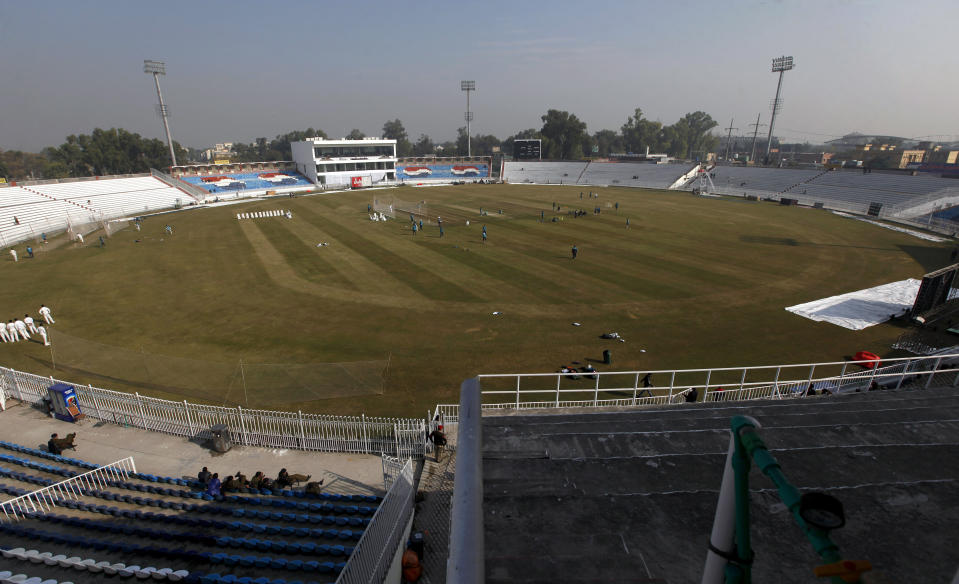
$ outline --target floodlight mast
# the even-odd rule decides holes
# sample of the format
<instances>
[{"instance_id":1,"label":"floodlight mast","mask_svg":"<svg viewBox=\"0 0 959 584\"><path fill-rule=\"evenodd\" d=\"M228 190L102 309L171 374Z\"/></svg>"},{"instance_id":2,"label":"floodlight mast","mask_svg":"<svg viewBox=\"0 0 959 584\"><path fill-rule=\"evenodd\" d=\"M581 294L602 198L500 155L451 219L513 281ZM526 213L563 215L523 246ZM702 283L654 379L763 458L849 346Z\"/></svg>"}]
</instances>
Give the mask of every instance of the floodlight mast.
<instances>
[{"instance_id":1,"label":"floodlight mast","mask_svg":"<svg viewBox=\"0 0 959 584\"><path fill-rule=\"evenodd\" d=\"M461 90L466 92L467 98L467 110L465 113L464 118L467 122L468 153L468 157L471 157L471 122L473 119L473 115L470 109L470 92L475 90L475 81L471 80L461 81Z\"/></svg>"},{"instance_id":2,"label":"floodlight mast","mask_svg":"<svg viewBox=\"0 0 959 584\"><path fill-rule=\"evenodd\" d=\"M161 75L165 75L165 63L151 60L144 60L144 72L153 75L157 92L159 103L159 110L164 126L171 159L172 167L177 165L174 148L168 121L168 110L163 101L162 95L158 78Z\"/></svg>"},{"instance_id":3,"label":"floodlight mast","mask_svg":"<svg viewBox=\"0 0 959 584\"><path fill-rule=\"evenodd\" d=\"M784 72L794 68L794 61L792 56L782 56L772 60L772 67L771 72L779 72L779 77L776 94L775 98L771 105L772 112L767 141L765 162L768 163L774 126L776 115L781 108L781 104L780 95Z\"/></svg>"}]
</instances>

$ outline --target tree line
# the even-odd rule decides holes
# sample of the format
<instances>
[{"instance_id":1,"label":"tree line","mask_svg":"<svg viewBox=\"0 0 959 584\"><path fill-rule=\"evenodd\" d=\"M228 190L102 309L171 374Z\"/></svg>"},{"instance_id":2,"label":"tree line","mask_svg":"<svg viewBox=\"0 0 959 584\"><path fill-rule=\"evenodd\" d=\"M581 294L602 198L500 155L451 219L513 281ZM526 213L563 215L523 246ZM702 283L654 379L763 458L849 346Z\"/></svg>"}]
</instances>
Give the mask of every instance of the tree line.
<instances>
[{"instance_id":1,"label":"tree line","mask_svg":"<svg viewBox=\"0 0 959 584\"><path fill-rule=\"evenodd\" d=\"M618 130L604 129L589 134L586 123L570 112L551 109L541 116L542 126L519 131L501 140L493 135L477 134L469 137L469 148L474 156L491 156L498 150L509 156L515 139L541 139L543 158L573 160L589 157L603 157L619 153L643 153L648 146L650 152L688 159L705 158L705 153L714 151L720 140L709 132L719 124L702 111L687 114L670 126L646 119L641 109L637 108ZM115 128L107 130L96 128L90 134L70 135L61 146L44 148L39 154L16 151L0 151L0 177L16 180L143 173L152 168L162 169L170 166L168 148L162 140L142 137L138 134ZM397 156L465 156L469 150L466 127L458 127L456 139L438 143L425 133L412 140L400 119L384 122L381 137L397 140ZM272 139L261 137L249 143L234 143L232 161L243 162L290 160L291 143L313 137L329 138L323 130L311 128L278 135ZM182 147L173 142L178 162L199 162L199 151ZM346 138L360 139L366 136L358 129L353 129Z\"/></svg>"},{"instance_id":2,"label":"tree line","mask_svg":"<svg viewBox=\"0 0 959 584\"><path fill-rule=\"evenodd\" d=\"M143 173L149 172L150 168L162 169L170 165L169 149L164 141L153 138L144 138L138 134L115 128L107 130L96 128L90 134L70 135L61 146L44 148L40 153L29 153L13 150L0 152L0 175L10 180L45 179ZM187 160L188 152L174 141L175 152L178 159Z\"/></svg>"},{"instance_id":3,"label":"tree line","mask_svg":"<svg viewBox=\"0 0 959 584\"><path fill-rule=\"evenodd\" d=\"M478 156L492 156L496 148L509 155L515 139L542 139L543 158L573 160L589 157L603 157L619 153L644 153L647 146L654 153L662 153L681 158L705 158L705 153L715 151L720 140L709 132L719 124L703 111L688 113L671 126L644 118L642 110L638 107L618 130L603 129L591 134L587 130L587 125L570 112L552 109L540 118L543 124L539 129L533 128L522 130L502 140L492 135L475 134L468 142L466 127L458 127L456 139L438 143L423 133L413 142L400 119L385 121L380 137L397 140L397 153L399 157L418 156L466 156L468 151ZM249 144L233 144L234 160L248 162L264 160L287 160L290 155L290 142L312 137L329 138L323 130L310 129L276 136L272 141L261 137ZM358 129L352 129L346 139L362 139L366 135Z\"/></svg>"}]
</instances>

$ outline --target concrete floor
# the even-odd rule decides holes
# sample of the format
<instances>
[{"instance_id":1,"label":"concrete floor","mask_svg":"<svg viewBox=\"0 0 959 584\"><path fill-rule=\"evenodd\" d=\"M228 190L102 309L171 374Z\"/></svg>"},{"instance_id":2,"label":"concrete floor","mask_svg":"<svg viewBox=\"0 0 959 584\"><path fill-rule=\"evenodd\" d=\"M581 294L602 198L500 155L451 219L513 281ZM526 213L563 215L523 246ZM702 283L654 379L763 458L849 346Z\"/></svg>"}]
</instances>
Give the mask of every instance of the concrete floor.
<instances>
[{"instance_id":1,"label":"concrete floor","mask_svg":"<svg viewBox=\"0 0 959 584\"><path fill-rule=\"evenodd\" d=\"M0 439L36 448L45 448L50 435L55 432L62 436L75 431L77 449L67 451L65 455L99 464L106 464L129 456L133 457L138 471L157 475L194 478L204 465L212 472L218 472L221 477L241 471L249 477L259 470L274 478L283 467L292 473L312 475L312 480L324 479L324 491L347 494L384 494L381 458L375 455L334 453L236 446L226 453L216 453L207 446L184 438L88 419L75 423L64 422L49 417L29 405L9 399L6 411L0 412Z\"/></svg>"}]
</instances>

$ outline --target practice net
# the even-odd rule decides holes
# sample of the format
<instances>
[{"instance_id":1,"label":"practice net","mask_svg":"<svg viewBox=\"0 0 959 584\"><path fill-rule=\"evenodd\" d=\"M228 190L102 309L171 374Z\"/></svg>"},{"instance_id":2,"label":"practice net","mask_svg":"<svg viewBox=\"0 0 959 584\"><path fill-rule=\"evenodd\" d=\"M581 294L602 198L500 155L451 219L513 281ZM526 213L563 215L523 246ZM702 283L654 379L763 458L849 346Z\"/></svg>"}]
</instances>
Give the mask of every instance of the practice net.
<instances>
[{"instance_id":1,"label":"practice net","mask_svg":"<svg viewBox=\"0 0 959 584\"><path fill-rule=\"evenodd\" d=\"M392 196L378 196L373 198L372 206L372 210L383 214L393 219L409 219L411 214L417 220L422 220L426 222L430 220L428 209L428 205L426 201L412 202L402 200Z\"/></svg>"},{"instance_id":2,"label":"practice net","mask_svg":"<svg viewBox=\"0 0 959 584\"><path fill-rule=\"evenodd\" d=\"M205 400L220 405L236 405L267 408L285 404L324 399L383 394L388 360L357 361L337 363L287 364L248 363L241 360L230 363L169 356L108 345L70 335L57 330L50 330L50 336L54 368L66 370L128 386L155 390L179 396Z\"/></svg>"}]
</instances>

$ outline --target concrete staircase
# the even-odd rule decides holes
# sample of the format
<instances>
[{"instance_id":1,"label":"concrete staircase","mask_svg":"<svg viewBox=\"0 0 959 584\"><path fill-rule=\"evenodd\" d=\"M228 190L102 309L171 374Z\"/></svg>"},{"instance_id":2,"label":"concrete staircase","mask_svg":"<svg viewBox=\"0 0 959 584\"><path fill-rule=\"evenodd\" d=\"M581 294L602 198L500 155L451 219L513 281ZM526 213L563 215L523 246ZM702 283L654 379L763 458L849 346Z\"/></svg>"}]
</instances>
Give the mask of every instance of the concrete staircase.
<instances>
[{"instance_id":1,"label":"concrete staircase","mask_svg":"<svg viewBox=\"0 0 959 584\"><path fill-rule=\"evenodd\" d=\"M959 562L959 390L947 389L872 392L777 402L720 402L651 410L483 417L483 454L486 567L487 582L699 582L728 446L730 417L739 414L754 415L763 425L761 435L789 478L800 490L822 490L837 496L845 505L848 525L832 534L847 559L867 559L893 582L943 582L952 577ZM755 582L815 582L812 570L820 561L781 502L770 481L752 469L752 537L756 557L752 576Z\"/></svg>"}]
</instances>

